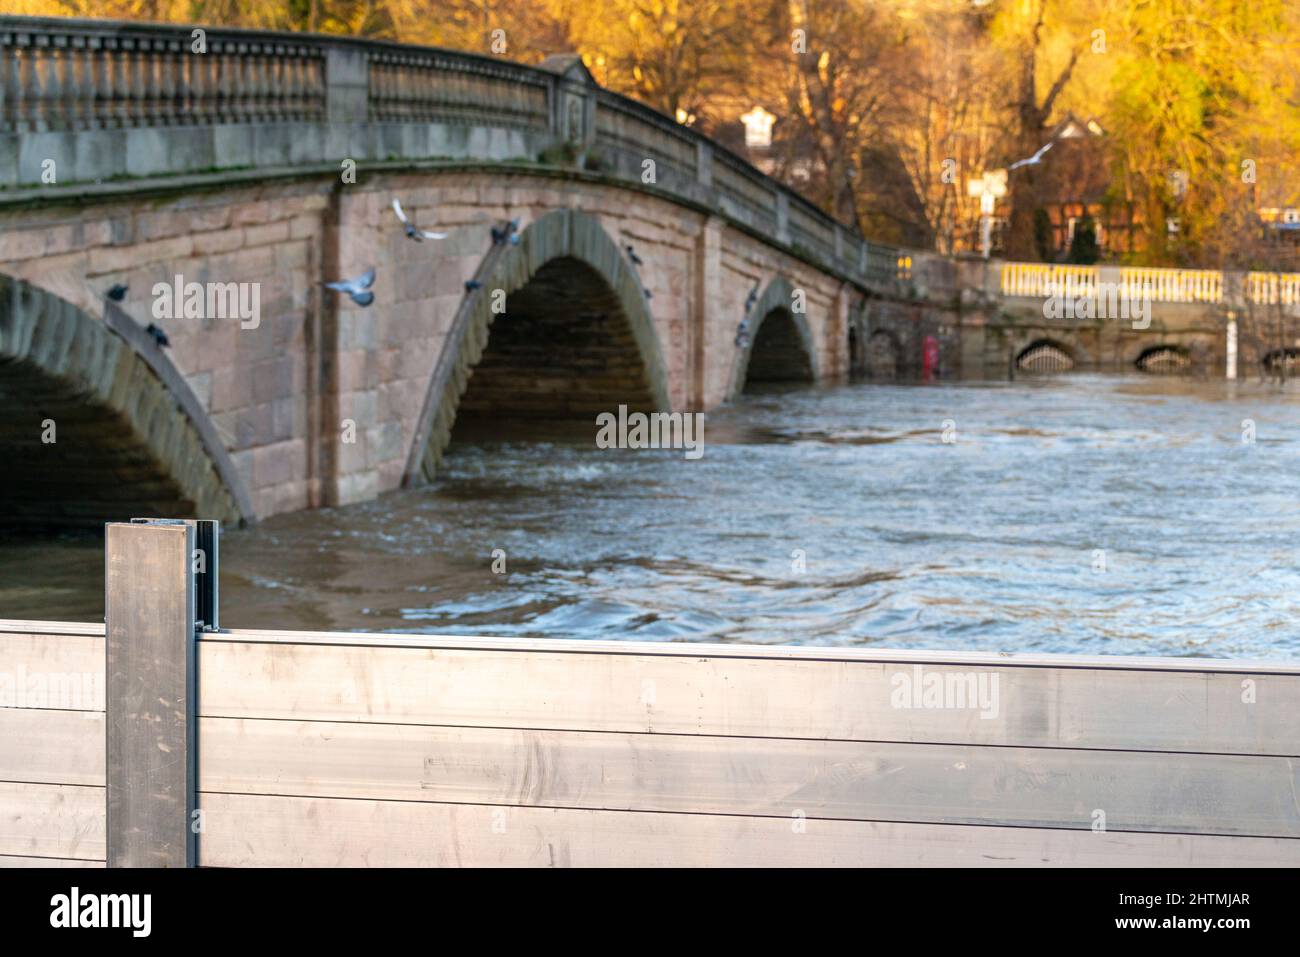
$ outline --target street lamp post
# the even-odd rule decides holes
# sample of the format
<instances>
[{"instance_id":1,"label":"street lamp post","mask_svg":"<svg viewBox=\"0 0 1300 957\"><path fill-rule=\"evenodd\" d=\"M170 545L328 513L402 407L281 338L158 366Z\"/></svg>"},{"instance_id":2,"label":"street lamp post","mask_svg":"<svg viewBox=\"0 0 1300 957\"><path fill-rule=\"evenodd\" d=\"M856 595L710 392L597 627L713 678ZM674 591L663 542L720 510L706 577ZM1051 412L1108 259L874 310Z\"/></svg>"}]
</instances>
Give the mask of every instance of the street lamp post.
<instances>
[{"instance_id":1,"label":"street lamp post","mask_svg":"<svg viewBox=\"0 0 1300 957\"><path fill-rule=\"evenodd\" d=\"M982 257L987 260L991 257L992 231L993 220L997 200L1006 194L1007 186L1007 169L984 171L982 177L968 179L968 196L979 197L981 210L980 237Z\"/></svg>"}]
</instances>

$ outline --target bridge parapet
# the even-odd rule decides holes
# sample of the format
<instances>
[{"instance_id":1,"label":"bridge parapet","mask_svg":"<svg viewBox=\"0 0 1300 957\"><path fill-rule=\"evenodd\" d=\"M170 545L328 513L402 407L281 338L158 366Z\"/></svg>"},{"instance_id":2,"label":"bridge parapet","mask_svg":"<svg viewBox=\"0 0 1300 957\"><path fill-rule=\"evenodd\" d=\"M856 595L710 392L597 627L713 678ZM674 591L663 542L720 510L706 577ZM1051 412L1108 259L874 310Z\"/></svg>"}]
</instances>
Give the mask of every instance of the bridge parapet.
<instances>
[{"instance_id":1,"label":"bridge parapet","mask_svg":"<svg viewBox=\"0 0 1300 957\"><path fill-rule=\"evenodd\" d=\"M333 36L71 19L0 16L0 196L43 185L47 159L56 161L60 186L250 169L296 175L326 172L346 159L373 164L454 161L572 165L632 182L707 209L849 281L891 293L911 279L903 251L869 242L772 178L702 134L636 101L599 87L576 57L555 57L539 68L471 53Z\"/></svg>"},{"instance_id":2,"label":"bridge parapet","mask_svg":"<svg viewBox=\"0 0 1300 957\"><path fill-rule=\"evenodd\" d=\"M1101 284L1117 285L1121 297L1146 299L1153 302L1185 304L1237 305L1300 304L1300 273L1234 272L1162 268L1100 266L1008 262L1001 264L999 292L1002 296L1032 298L1059 296L1076 298L1096 295Z\"/></svg>"}]
</instances>

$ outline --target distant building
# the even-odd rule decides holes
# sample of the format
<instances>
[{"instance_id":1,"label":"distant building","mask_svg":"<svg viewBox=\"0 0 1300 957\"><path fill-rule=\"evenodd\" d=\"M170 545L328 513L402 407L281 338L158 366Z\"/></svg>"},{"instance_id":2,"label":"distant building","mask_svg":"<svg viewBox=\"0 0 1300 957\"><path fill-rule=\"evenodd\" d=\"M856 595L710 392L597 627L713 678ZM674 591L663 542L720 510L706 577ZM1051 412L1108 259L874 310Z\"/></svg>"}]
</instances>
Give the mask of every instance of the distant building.
<instances>
[{"instance_id":1,"label":"distant building","mask_svg":"<svg viewBox=\"0 0 1300 957\"><path fill-rule=\"evenodd\" d=\"M768 148L772 145L772 128L777 118L761 106L757 105L748 112L742 115L740 119L744 126L745 136L745 145L747 149Z\"/></svg>"},{"instance_id":2,"label":"distant building","mask_svg":"<svg viewBox=\"0 0 1300 957\"><path fill-rule=\"evenodd\" d=\"M1264 242L1282 262L1286 264L1285 268L1300 269L1300 207L1288 206L1270 206L1261 208L1258 212Z\"/></svg>"},{"instance_id":3,"label":"distant building","mask_svg":"<svg viewBox=\"0 0 1300 957\"><path fill-rule=\"evenodd\" d=\"M799 136L792 137L790 125L762 105L720 101L712 104L721 114L732 118L709 124L707 133L717 142L743 157L765 174L775 177L797 189L807 190L822 166L815 160L812 146Z\"/></svg>"},{"instance_id":4,"label":"distant building","mask_svg":"<svg viewBox=\"0 0 1300 957\"><path fill-rule=\"evenodd\" d=\"M1042 239L1038 254L1046 261L1058 262L1067 260L1076 230L1087 216L1095 223L1097 241L1104 258L1118 258L1134 249L1135 236L1140 225L1134 204L1111 194L1112 179L1108 161L1106 131L1095 119L1082 120L1070 113L1052 130L1046 141L1052 146L1036 166L1039 206L1045 219L1037 234ZM1003 254L1010 204L1008 195L998 200L992 220L992 251L995 256ZM979 228L976 224L968 233L963 244L966 251L980 251ZM978 224L978 216L971 215L971 220Z\"/></svg>"}]
</instances>

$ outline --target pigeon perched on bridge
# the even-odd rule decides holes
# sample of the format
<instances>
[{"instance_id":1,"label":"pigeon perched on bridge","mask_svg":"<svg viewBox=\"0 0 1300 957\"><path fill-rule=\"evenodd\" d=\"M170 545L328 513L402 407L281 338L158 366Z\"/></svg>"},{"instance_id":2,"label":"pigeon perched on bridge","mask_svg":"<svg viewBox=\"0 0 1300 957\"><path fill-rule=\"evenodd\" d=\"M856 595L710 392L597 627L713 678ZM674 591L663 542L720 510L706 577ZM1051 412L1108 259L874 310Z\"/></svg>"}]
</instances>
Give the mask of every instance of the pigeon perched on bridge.
<instances>
[{"instance_id":1,"label":"pigeon perched on bridge","mask_svg":"<svg viewBox=\"0 0 1300 957\"><path fill-rule=\"evenodd\" d=\"M327 282L322 284L327 288L347 294L356 305L363 307L369 306L374 301L374 292L369 290L376 278L376 270L372 268L356 279L347 279L334 282Z\"/></svg>"},{"instance_id":2,"label":"pigeon perched on bridge","mask_svg":"<svg viewBox=\"0 0 1300 957\"><path fill-rule=\"evenodd\" d=\"M749 323L748 317L746 317L739 324L735 338L735 346L740 349L745 349L748 345L750 340Z\"/></svg>"},{"instance_id":3,"label":"pigeon perched on bridge","mask_svg":"<svg viewBox=\"0 0 1300 957\"><path fill-rule=\"evenodd\" d=\"M121 302L124 300L128 290L128 285L124 283L122 284L116 284L112 286L107 290L106 294L109 299L115 302Z\"/></svg>"},{"instance_id":4,"label":"pigeon perched on bridge","mask_svg":"<svg viewBox=\"0 0 1300 957\"><path fill-rule=\"evenodd\" d=\"M478 289L482 288L482 282L473 279L465 280L464 287L466 290L471 292Z\"/></svg>"},{"instance_id":5,"label":"pigeon perched on bridge","mask_svg":"<svg viewBox=\"0 0 1300 957\"><path fill-rule=\"evenodd\" d=\"M648 300L652 299L652 293L644 284L639 275L638 267L643 264L643 260L636 254L634 248L629 244L625 244L623 247L634 267L632 271L638 282L642 287L642 291L645 299Z\"/></svg>"},{"instance_id":6,"label":"pigeon perched on bridge","mask_svg":"<svg viewBox=\"0 0 1300 957\"><path fill-rule=\"evenodd\" d=\"M492 245L502 245L508 241L513 245L518 245L520 241L518 234L520 220L516 218L506 222L503 226L492 226L491 231Z\"/></svg>"},{"instance_id":7,"label":"pigeon perched on bridge","mask_svg":"<svg viewBox=\"0 0 1300 957\"><path fill-rule=\"evenodd\" d=\"M437 232L419 229L412 219L405 214L398 199L394 198L392 202L392 207L398 218L404 226L406 237L422 243L425 239L438 240L445 238L448 234L444 232Z\"/></svg>"},{"instance_id":8,"label":"pigeon perched on bridge","mask_svg":"<svg viewBox=\"0 0 1300 957\"><path fill-rule=\"evenodd\" d=\"M157 347L161 348L170 347L170 342L165 332L153 322L146 326L145 332L150 335Z\"/></svg>"},{"instance_id":9,"label":"pigeon perched on bridge","mask_svg":"<svg viewBox=\"0 0 1300 957\"><path fill-rule=\"evenodd\" d=\"M749 293L745 303L744 312L747 317L758 299L760 283L756 281L754 286Z\"/></svg>"}]
</instances>

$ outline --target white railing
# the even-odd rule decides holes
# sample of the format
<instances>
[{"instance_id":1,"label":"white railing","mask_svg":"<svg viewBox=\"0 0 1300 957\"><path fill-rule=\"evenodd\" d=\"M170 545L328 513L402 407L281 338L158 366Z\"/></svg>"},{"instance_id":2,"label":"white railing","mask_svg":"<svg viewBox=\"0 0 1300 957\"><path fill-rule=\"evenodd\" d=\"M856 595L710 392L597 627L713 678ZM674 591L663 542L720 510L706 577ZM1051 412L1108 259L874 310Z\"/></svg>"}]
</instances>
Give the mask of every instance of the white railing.
<instances>
[{"instance_id":1,"label":"white railing","mask_svg":"<svg viewBox=\"0 0 1300 957\"><path fill-rule=\"evenodd\" d=\"M1073 265L1023 263L1007 263L1003 265L1001 290L1003 295L1029 297L1046 297L1060 295L1077 298L1090 295L1095 291L1098 274L1097 267Z\"/></svg>"},{"instance_id":2,"label":"white railing","mask_svg":"<svg viewBox=\"0 0 1300 957\"><path fill-rule=\"evenodd\" d=\"M1151 301L1173 303L1217 303L1223 300L1223 274L1216 270L1187 270L1164 268L1125 267L1120 269L1120 284L1124 295L1136 296L1145 294Z\"/></svg>"},{"instance_id":3,"label":"white railing","mask_svg":"<svg viewBox=\"0 0 1300 957\"><path fill-rule=\"evenodd\" d=\"M1294 305L1300 303L1300 273L1285 274L1252 272L1247 276L1247 289L1250 301L1256 304L1273 304Z\"/></svg>"},{"instance_id":4,"label":"white railing","mask_svg":"<svg viewBox=\"0 0 1300 957\"><path fill-rule=\"evenodd\" d=\"M1002 295L1032 298L1064 297L1079 298L1097 294L1105 272L1117 273L1118 295L1127 298L1144 298L1152 302L1198 304L1218 304L1225 301L1225 274L1218 270L1192 270L1145 267L1120 267L1116 269L1094 266L1029 263L1005 263L1002 267L1000 288ZM1300 273L1275 273L1251 272L1246 274L1244 294L1251 303L1258 304L1300 304Z\"/></svg>"}]
</instances>

